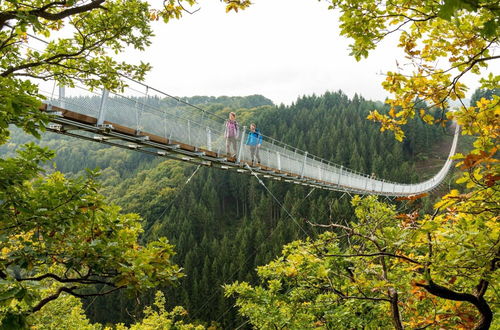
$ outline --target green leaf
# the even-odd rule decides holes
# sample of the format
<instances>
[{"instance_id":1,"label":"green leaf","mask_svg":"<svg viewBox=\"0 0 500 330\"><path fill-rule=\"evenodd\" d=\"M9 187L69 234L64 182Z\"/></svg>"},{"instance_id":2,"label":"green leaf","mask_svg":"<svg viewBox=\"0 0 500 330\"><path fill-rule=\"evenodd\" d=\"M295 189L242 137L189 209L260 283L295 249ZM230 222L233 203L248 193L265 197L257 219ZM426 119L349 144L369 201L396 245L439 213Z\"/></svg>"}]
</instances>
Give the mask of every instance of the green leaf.
<instances>
[{"instance_id":1,"label":"green leaf","mask_svg":"<svg viewBox=\"0 0 500 330\"><path fill-rule=\"evenodd\" d=\"M7 312L7 313L2 320L0 326L1 329L10 330L16 330L23 329L27 328L26 319L24 315L18 314L11 312Z\"/></svg>"},{"instance_id":2,"label":"green leaf","mask_svg":"<svg viewBox=\"0 0 500 330\"><path fill-rule=\"evenodd\" d=\"M14 287L10 289L1 293L0 294L0 301L16 298L17 295L21 293L24 289L25 288L18 287Z\"/></svg>"},{"instance_id":3,"label":"green leaf","mask_svg":"<svg viewBox=\"0 0 500 330\"><path fill-rule=\"evenodd\" d=\"M450 20L454 13L458 5L458 0L445 0L443 4L439 7L438 16L443 19L448 20Z\"/></svg>"},{"instance_id":4,"label":"green leaf","mask_svg":"<svg viewBox=\"0 0 500 330\"><path fill-rule=\"evenodd\" d=\"M486 38L490 38L495 36L497 34L500 27L499 21L500 21L498 18L492 18L492 19L486 22L481 30L481 35Z\"/></svg>"}]
</instances>

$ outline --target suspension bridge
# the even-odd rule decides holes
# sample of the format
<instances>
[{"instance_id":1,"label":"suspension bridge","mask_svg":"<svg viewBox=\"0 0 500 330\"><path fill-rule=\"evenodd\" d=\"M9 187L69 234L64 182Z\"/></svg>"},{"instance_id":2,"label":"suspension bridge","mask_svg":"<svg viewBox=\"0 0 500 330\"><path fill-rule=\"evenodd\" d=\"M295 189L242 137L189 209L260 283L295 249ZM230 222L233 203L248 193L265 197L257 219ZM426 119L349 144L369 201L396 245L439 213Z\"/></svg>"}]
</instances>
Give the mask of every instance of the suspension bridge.
<instances>
[{"instance_id":1,"label":"suspension bridge","mask_svg":"<svg viewBox=\"0 0 500 330\"><path fill-rule=\"evenodd\" d=\"M92 91L80 85L70 88L53 85L49 88L41 88L41 92L46 98L41 110L51 114L51 122L46 129L57 133L159 156L210 167L214 167L302 185L337 191L388 196L408 196L426 193L435 189L443 182L453 162L451 157L455 154L459 133L459 126L455 127L454 137L447 160L438 173L428 180L413 184L405 184L388 181L355 171L320 158L264 135L260 151L261 162L257 165L252 162L249 148L244 144L248 131L247 127L241 127L236 156L227 154L224 135L225 119L178 98L136 81L128 80L126 88L118 94L106 90Z\"/></svg>"}]
</instances>

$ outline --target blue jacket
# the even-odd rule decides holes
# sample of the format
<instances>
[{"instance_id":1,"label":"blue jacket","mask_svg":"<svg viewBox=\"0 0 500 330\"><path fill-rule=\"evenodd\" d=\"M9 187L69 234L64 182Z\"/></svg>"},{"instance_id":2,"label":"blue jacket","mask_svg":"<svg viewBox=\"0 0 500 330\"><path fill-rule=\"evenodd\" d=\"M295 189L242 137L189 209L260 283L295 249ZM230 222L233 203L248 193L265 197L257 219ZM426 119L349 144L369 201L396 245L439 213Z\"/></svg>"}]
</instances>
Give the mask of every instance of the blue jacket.
<instances>
[{"instance_id":1,"label":"blue jacket","mask_svg":"<svg viewBox=\"0 0 500 330\"><path fill-rule=\"evenodd\" d=\"M261 135L259 130L257 129L256 128L255 132L249 132L247 139L245 144L251 146L255 146L261 144L262 144L262 135Z\"/></svg>"}]
</instances>

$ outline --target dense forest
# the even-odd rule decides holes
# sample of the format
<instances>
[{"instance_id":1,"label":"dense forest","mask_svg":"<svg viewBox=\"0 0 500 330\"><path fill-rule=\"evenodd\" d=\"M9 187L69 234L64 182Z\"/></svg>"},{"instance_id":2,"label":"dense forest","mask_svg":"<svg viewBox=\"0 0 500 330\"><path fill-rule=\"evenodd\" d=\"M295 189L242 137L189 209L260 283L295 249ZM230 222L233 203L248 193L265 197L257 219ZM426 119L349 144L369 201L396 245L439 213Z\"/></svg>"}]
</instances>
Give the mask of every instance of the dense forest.
<instances>
[{"instance_id":1,"label":"dense forest","mask_svg":"<svg viewBox=\"0 0 500 330\"><path fill-rule=\"evenodd\" d=\"M160 3L143 0L7 0L0 3L0 329L148 330L157 328L191 330L216 329L499 329L500 193L499 131L500 77L495 71L500 43L498 0L425 2L414 0L332 0L322 3L332 14L333 29L317 29L303 36L319 36L323 45L336 46L327 51L303 44L300 60L277 62L298 50L286 25L276 23L278 18L292 17L294 23L316 18L305 10L295 13L288 1L242 15L236 13L265 4L242 0L216 0L236 20L198 40L207 27L185 19L210 3L196 0L166 0ZM105 104L107 120L141 131L146 124L150 133L191 140L192 121L218 115L221 123L234 110L241 124L256 123L268 140L272 137L326 159L379 178L407 183L424 180L438 171L449 151L451 126L459 127L463 138L454 159L454 170L433 193L388 198L317 190L281 181L259 179L228 171L200 167L43 132L52 119L46 111L40 111L46 98L55 96L56 85L85 89L52 102L93 116ZM301 97L289 106L275 104L263 96L175 98L143 84L148 73L161 74L163 80L184 85L171 74L176 65L189 80L189 93L201 93L191 79L199 79L233 95L268 86L280 94L295 80L322 91L349 78L354 82L380 83L389 96L382 102L371 102L358 95L349 98L341 91ZM345 54L337 36L347 37L349 57L359 62L382 48L383 63L377 55L369 71L351 77L333 74L313 85L293 77L314 76L310 63L324 76L326 67L342 65ZM161 56L162 70L156 64L128 51L152 51ZM283 38L258 31L264 14ZM225 89L192 64L208 65L224 82ZM160 108L187 119L187 131L169 120ZM157 27L181 19L189 25L169 33ZM187 45L196 47L181 61L171 57ZM253 68L264 60L276 68L263 74ZM471 85L480 86L467 103ZM240 68L253 70L249 75L240 73ZM154 43L163 50L146 49ZM193 29L197 36L184 33Z\"/></svg>"},{"instance_id":2,"label":"dense forest","mask_svg":"<svg viewBox=\"0 0 500 330\"><path fill-rule=\"evenodd\" d=\"M237 313L232 298L224 298L222 286L238 280L256 284L256 267L267 263L279 255L283 245L296 239L315 236L321 231L306 224L305 219L317 223L342 222L354 219L349 194L308 189L294 184L269 180L264 182L272 195L252 177L214 169L201 168L189 183L185 182L195 171L196 167L139 153L75 139L46 132L40 143L56 150L57 156L52 164L47 164L49 171L56 169L72 176L83 174L86 168L99 168L102 191L109 201L120 205L124 211L138 213L144 218L145 233L140 240L146 242L165 235L175 247L174 261L182 267L186 275L176 286L164 288L169 306L182 305L188 310L190 320L208 324L212 322L224 328L234 328L245 321ZM265 135L309 151L310 153L365 173L374 173L377 177L405 183L417 182L433 174L438 168L419 173L415 169L415 164L427 158L431 149L450 140L444 128L426 125L417 117L406 129L407 138L404 143L398 143L390 133L381 133L376 125L366 120L367 112L383 104L368 101L357 95L351 99L339 90L319 96L302 96L290 106L273 106L272 102L260 96L232 98L196 97L185 99L219 115L224 115L234 110L244 125L249 121L256 122ZM140 317L144 307L152 302L154 290L136 297L121 293L85 300L85 310L92 321L101 323L132 322ZM4 153L11 154L20 143L26 142L30 139L16 130L9 143L1 148ZM428 209L432 198L421 201ZM283 209L277 202L283 202Z\"/></svg>"}]
</instances>

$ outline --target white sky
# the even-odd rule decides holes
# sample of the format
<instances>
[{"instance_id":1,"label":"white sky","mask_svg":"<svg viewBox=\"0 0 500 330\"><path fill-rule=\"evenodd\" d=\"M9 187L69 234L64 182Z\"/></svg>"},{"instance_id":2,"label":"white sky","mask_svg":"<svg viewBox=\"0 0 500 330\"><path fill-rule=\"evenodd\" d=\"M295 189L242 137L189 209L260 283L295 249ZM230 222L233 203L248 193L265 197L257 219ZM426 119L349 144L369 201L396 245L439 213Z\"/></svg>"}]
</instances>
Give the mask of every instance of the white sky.
<instances>
[{"instance_id":1,"label":"white sky","mask_svg":"<svg viewBox=\"0 0 500 330\"><path fill-rule=\"evenodd\" d=\"M201 0L201 10L192 15L186 14L183 18L164 24L159 22L154 24L156 37L152 40L152 44L144 53L127 52L125 59L134 62L137 58L154 66L145 79L147 84L172 95L181 96L205 95L210 96L242 96L256 94L264 95L277 104L291 104L298 96L341 90L351 97L357 93L368 99L383 100L389 95L380 87L384 77L381 73L396 69L395 59L402 60L402 52L396 48L397 38L386 39L367 59L357 62L349 54L349 40L339 36L338 13L327 9L327 2L312 0L254 0L252 6L245 11L226 14L224 4L216 0Z\"/></svg>"}]
</instances>

